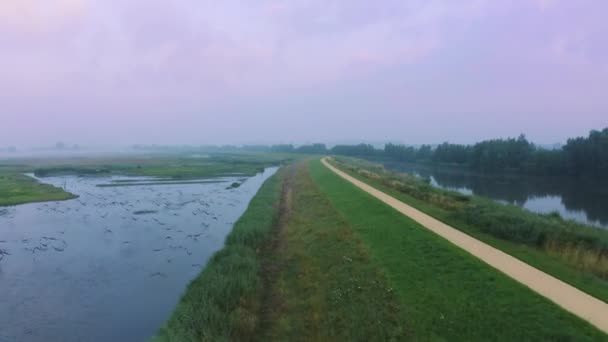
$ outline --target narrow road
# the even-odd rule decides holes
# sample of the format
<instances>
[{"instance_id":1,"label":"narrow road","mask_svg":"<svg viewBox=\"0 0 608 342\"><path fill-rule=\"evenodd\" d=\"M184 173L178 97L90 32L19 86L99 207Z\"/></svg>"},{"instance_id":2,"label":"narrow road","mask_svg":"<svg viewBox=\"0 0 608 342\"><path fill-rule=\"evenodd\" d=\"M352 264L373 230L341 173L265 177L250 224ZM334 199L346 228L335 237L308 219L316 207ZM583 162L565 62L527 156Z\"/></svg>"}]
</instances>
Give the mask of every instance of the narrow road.
<instances>
[{"instance_id":1,"label":"narrow road","mask_svg":"<svg viewBox=\"0 0 608 342\"><path fill-rule=\"evenodd\" d=\"M442 222L355 178L329 164L326 157L321 162L332 171L349 182L405 215L447 240L478 258L484 262L547 298L561 307L595 326L602 331L608 334L608 304L579 290L572 286L517 259Z\"/></svg>"}]
</instances>

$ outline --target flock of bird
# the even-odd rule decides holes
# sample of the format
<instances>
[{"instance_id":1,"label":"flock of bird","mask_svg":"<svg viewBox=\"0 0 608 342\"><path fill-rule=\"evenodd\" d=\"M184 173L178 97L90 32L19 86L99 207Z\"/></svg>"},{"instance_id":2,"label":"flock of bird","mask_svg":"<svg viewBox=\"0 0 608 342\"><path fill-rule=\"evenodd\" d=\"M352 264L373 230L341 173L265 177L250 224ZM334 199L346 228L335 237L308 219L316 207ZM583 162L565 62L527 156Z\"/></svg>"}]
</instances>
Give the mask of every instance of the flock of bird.
<instances>
[{"instance_id":1,"label":"flock of bird","mask_svg":"<svg viewBox=\"0 0 608 342\"><path fill-rule=\"evenodd\" d=\"M61 223L65 219L69 221L72 217L83 222L86 229L95 229L100 226L105 236L115 236L122 248L128 248L139 242L149 242L150 236L129 233L132 227L147 228L146 234L153 232L156 243L151 244L162 246L148 247L153 254L166 253L165 261L170 264L176 256L174 252L182 252L187 256L193 256L193 244L204 238L209 236L209 231L215 221L221 224L231 224L231 222L220 222L221 214L217 213L219 206L234 207L243 202L238 196L230 193L238 190L227 189L220 185L204 193L192 193L192 189L174 189L167 191L165 187L149 185L125 188L121 187L95 187L88 178L73 178L72 187L66 190L79 194L79 198L71 201L34 204L35 209L50 220L56 220ZM54 235L47 233L38 238L27 237L20 239L23 250L35 254L48 251L63 252L67 249L71 234L66 234L66 226L58 226ZM12 253L7 248L3 248L2 244L10 242L0 240L0 261ZM0 219L12 220L14 212L4 210L0 215ZM152 272L149 277L167 277L163 272ZM194 267L201 267L201 263L190 263ZM195 188L201 185L181 185ZM145 249L145 245L139 244L139 250ZM79 243L77 239L71 243Z\"/></svg>"}]
</instances>

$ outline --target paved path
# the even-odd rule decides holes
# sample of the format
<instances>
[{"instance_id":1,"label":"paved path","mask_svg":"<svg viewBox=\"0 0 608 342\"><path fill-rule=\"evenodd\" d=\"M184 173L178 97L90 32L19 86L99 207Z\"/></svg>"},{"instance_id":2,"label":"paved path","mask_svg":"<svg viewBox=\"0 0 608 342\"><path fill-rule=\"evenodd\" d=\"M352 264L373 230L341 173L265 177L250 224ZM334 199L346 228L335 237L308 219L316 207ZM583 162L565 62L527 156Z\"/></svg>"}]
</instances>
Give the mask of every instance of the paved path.
<instances>
[{"instance_id":1,"label":"paved path","mask_svg":"<svg viewBox=\"0 0 608 342\"><path fill-rule=\"evenodd\" d=\"M322 158L322 163L332 171L341 177L410 218L486 263L526 286L570 312L587 321L604 332L608 334L608 304L579 290L572 286L519 260L446 224L390 196L334 167L328 163L326 158Z\"/></svg>"}]
</instances>

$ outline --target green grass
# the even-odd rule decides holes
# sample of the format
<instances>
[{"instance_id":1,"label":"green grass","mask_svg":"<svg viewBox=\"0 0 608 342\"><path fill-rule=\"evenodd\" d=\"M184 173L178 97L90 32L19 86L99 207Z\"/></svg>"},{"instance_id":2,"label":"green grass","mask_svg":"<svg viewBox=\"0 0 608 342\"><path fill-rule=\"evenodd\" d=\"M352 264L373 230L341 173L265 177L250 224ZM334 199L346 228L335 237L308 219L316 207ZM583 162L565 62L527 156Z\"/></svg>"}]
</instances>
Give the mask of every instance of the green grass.
<instances>
[{"instance_id":1,"label":"green grass","mask_svg":"<svg viewBox=\"0 0 608 342\"><path fill-rule=\"evenodd\" d=\"M76 196L61 189L51 185L39 183L36 179L30 177L22 174L9 172L0 172L0 206L8 206L22 204L32 202L57 201L75 198Z\"/></svg>"},{"instance_id":2,"label":"green grass","mask_svg":"<svg viewBox=\"0 0 608 342\"><path fill-rule=\"evenodd\" d=\"M190 284L172 316L153 341L385 341L391 340L442 341L600 341L608 338L593 327L427 230L403 215L343 180L315 160L282 170L264 184L227 239L225 248L216 254L202 273Z\"/></svg>"},{"instance_id":3,"label":"green grass","mask_svg":"<svg viewBox=\"0 0 608 342\"><path fill-rule=\"evenodd\" d=\"M213 256L202 273L191 282L170 318L152 341L175 341L184 342L245 340L256 330L259 307L259 295L262 285L259 274L262 260L259 251L267 240L268 235L275 223L283 174L282 170L267 180L252 200L247 210L235 225L233 230L227 238L225 247Z\"/></svg>"},{"instance_id":4,"label":"green grass","mask_svg":"<svg viewBox=\"0 0 608 342\"><path fill-rule=\"evenodd\" d=\"M352 230L319 192L308 174L307 164L301 163L289 172L285 170L265 183L229 236L225 247L212 258L203 272L190 284L171 317L153 341L302 340L350 340L355 341L384 340L404 336L398 302L382 270L371 259L364 245L354 235ZM284 196L278 196L282 189Z\"/></svg>"},{"instance_id":5,"label":"green grass","mask_svg":"<svg viewBox=\"0 0 608 342\"><path fill-rule=\"evenodd\" d=\"M408 329L404 324L398 301L384 272L377 262L371 258L367 247L357 236L353 229L331 205L309 176L308 165L304 163L298 166L288 200L290 204L289 215L282 230L278 233L276 246L266 254L266 268L271 274L269 284L265 291L268 295L264 305L265 309L261 329L254 339L260 341L387 341L407 338Z\"/></svg>"},{"instance_id":6,"label":"green grass","mask_svg":"<svg viewBox=\"0 0 608 342\"><path fill-rule=\"evenodd\" d=\"M338 159L348 164L335 163L340 169L390 195L456 228L562 280L608 303L608 280L602 277L608 254L600 251L608 240L607 232L566 221L550 215L538 215L513 206L504 205L479 197L471 197L426 186L419 180L407 176L395 174L371 164L350 159ZM584 258L590 256L594 268L585 267ZM529 244L526 237L542 236L541 232L545 237L539 241L542 245L537 245L538 238L531 239ZM557 247L550 241L559 241L567 247ZM585 249L591 250L588 254L577 252ZM575 247L569 254L568 245ZM521 233L511 231L521 229ZM578 243L570 243L580 240L584 242ZM592 248L601 248L599 252Z\"/></svg>"},{"instance_id":7,"label":"green grass","mask_svg":"<svg viewBox=\"0 0 608 342\"><path fill-rule=\"evenodd\" d=\"M410 340L467 341L605 341L608 337L587 323L568 313L547 300L422 227L415 222L355 187L330 171L318 161L311 161L310 166L312 178L329 201L367 247L374 261L383 267L401 303L402 320L409 329Z\"/></svg>"}]
</instances>

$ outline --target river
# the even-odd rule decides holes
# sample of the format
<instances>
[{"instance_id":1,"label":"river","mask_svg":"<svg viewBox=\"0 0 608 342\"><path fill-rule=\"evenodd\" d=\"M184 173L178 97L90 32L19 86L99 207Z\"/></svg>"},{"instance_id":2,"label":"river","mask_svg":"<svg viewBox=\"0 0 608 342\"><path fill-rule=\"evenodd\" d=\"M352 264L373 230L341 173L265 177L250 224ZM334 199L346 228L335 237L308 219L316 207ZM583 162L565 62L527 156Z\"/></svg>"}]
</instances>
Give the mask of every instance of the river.
<instances>
[{"instance_id":1,"label":"river","mask_svg":"<svg viewBox=\"0 0 608 342\"><path fill-rule=\"evenodd\" d=\"M66 201L28 204L10 207L0 207L0 294L0 342L29 341L95 342L100 341L144 341L156 332L169 316L189 282L202 270L212 254L222 248L225 238L265 180L276 172L277 168L270 168L252 177L227 177L215 182L191 184L156 184L156 179L120 177L43 177L42 182L65 187L80 198ZM131 186L99 187L99 185L118 184ZM233 182L243 182L238 188L229 188Z\"/></svg>"},{"instance_id":2,"label":"river","mask_svg":"<svg viewBox=\"0 0 608 342\"><path fill-rule=\"evenodd\" d=\"M608 229L608 183L590 179L578 179L566 177L544 177L520 175L486 175L474 173L460 168L444 166L432 166L408 163L382 162L387 169L415 174L430 179L432 185L444 189L453 190L465 194L482 196L506 203L513 204L533 212L542 213L558 212L563 218L598 227Z\"/></svg>"}]
</instances>

